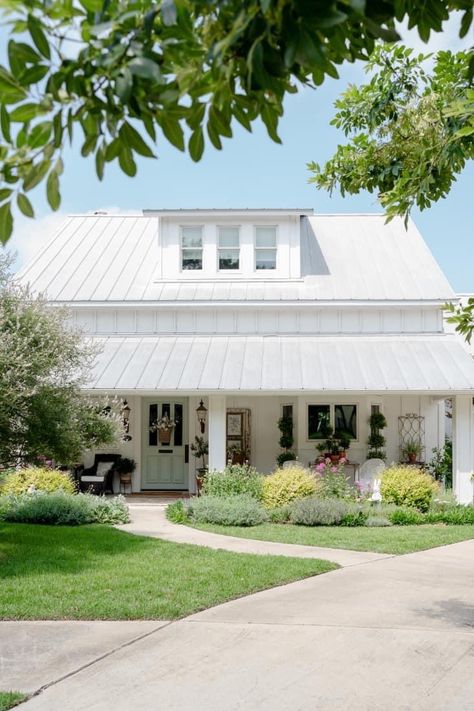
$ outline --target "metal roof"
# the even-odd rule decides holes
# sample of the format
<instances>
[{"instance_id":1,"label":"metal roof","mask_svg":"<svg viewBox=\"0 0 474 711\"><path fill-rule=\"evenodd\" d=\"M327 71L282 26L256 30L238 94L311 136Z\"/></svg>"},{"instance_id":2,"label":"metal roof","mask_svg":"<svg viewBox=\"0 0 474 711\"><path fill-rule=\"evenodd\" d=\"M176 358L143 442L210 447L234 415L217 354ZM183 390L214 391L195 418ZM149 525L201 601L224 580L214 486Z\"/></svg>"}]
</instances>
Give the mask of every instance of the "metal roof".
<instances>
[{"instance_id":1,"label":"metal roof","mask_svg":"<svg viewBox=\"0 0 474 711\"><path fill-rule=\"evenodd\" d=\"M207 336L179 337L114 337L92 339L103 347L97 358L87 389L106 391L198 391L205 393L214 391L233 392L295 392L304 390L310 392L418 392L445 393L474 391L474 361L455 337L349 337Z\"/></svg>"},{"instance_id":2,"label":"metal roof","mask_svg":"<svg viewBox=\"0 0 474 711\"><path fill-rule=\"evenodd\" d=\"M217 301L226 302L273 301L277 302L348 301L450 300L456 298L452 289L414 225L410 221L407 232L400 218L386 224L383 215L343 215L302 216L301 249L302 279L298 281L229 278L184 280L171 282L157 280L159 251L158 246L159 217L138 215L94 215L70 216L52 240L32 262L19 272L18 277L23 283L29 283L34 291L46 293L50 300L62 302L161 302L190 301L203 304Z\"/></svg>"}]
</instances>

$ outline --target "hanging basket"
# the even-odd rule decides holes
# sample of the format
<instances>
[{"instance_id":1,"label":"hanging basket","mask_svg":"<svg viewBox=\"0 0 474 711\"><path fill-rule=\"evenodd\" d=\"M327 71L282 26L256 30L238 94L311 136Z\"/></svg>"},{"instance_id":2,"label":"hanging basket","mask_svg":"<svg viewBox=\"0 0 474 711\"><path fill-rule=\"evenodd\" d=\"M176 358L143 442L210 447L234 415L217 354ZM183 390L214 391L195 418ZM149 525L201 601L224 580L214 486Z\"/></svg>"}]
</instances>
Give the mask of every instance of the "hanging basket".
<instances>
[{"instance_id":1,"label":"hanging basket","mask_svg":"<svg viewBox=\"0 0 474 711\"><path fill-rule=\"evenodd\" d=\"M173 429L172 427L170 428L160 428L158 431L159 440L160 444L167 445L171 444L170 443L173 430Z\"/></svg>"}]
</instances>

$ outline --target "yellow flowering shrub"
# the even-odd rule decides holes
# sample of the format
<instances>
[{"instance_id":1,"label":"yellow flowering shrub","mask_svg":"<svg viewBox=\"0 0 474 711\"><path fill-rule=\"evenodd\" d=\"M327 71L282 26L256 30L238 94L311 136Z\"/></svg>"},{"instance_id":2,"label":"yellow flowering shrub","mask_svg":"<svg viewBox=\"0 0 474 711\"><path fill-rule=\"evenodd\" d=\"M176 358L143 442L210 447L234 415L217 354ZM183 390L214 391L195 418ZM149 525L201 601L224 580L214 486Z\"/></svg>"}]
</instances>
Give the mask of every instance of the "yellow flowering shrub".
<instances>
[{"instance_id":1,"label":"yellow flowering shrub","mask_svg":"<svg viewBox=\"0 0 474 711\"><path fill-rule=\"evenodd\" d=\"M75 484L68 473L52 469L39 467L29 467L16 471L12 472L6 476L4 485L1 489L1 494L20 494L28 491L32 487L37 490L49 492L54 492L59 490L73 494L76 490Z\"/></svg>"},{"instance_id":2,"label":"yellow flowering shrub","mask_svg":"<svg viewBox=\"0 0 474 711\"><path fill-rule=\"evenodd\" d=\"M384 470L381 477L381 483L380 490L383 502L415 507L421 511L426 511L429 507L431 501L435 493L439 488L437 484L428 473L414 466L402 465L393 465Z\"/></svg>"},{"instance_id":3,"label":"yellow flowering shrub","mask_svg":"<svg viewBox=\"0 0 474 711\"><path fill-rule=\"evenodd\" d=\"M290 467L292 468L279 469L269 476L264 477L262 500L265 507L270 509L280 507L285 505L296 499L304 498L310 496L316 492L316 481L314 475L308 470L298 467Z\"/></svg>"}]
</instances>

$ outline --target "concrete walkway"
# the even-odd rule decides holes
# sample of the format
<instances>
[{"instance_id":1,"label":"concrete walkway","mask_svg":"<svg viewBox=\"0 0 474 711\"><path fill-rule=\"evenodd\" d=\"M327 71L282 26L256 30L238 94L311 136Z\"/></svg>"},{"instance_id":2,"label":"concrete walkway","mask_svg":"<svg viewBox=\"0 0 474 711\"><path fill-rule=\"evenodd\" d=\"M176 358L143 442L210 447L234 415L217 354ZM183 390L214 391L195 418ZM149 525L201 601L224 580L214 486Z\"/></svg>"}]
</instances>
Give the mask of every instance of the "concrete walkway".
<instances>
[{"instance_id":1,"label":"concrete walkway","mask_svg":"<svg viewBox=\"0 0 474 711\"><path fill-rule=\"evenodd\" d=\"M472 711L474 707L474 599L474 540L427 551L356 565L231 602L165 626L142 639L103 658L54 685L18 708L28 711L285 711L334 711Z\"/></svg>"},{"instance_id":2,"label":"concrete walkway","mask_svg":"<svg viewBox=\"0 0 474 711\"><path fill-rule=\"evenodd\" d=\"M293 557L326 559L337 563L343 567L370 562L391 557L385 554L379 553L354 551L341 549L262 541L217 534L199 530L183 525L174 524L167 520L165 513L166 505L141 505L129 505L132 520L130 524L120 525L116 528L135 534L159 538L178 543L185 543L242 553L278 555Z\"/></svg>"}]
</instances>

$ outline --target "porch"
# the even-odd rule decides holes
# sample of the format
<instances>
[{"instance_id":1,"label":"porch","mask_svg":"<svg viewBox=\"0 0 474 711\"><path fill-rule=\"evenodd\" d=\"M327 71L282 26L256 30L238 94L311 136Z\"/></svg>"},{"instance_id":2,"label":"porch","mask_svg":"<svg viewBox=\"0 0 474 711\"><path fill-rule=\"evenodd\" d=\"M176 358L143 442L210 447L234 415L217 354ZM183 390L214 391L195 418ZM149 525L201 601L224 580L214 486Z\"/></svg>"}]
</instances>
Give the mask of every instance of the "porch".
<instances>
[{"instance_id":1,"label":"porch","mask_svg":"<svg viewBox=\"0 0 474 711\"><path fill-rule=\"evenodd\" d=\"M419 459L423 462L430 461L433 448L443 446L447 432L452 429L453 453L453 489L460 502L472 501L472 484L470 477L474 467L473 435L474 429L472 395L427 394L323 393L290 393L274 395L254 394L189 394L177 397L160 393L143 395L116 392L115 397L128 403L127 437L119 447L121 456L134 459L137 466L132 478L131 492L151 495L155 492L196 492L196 471L204 464L193 456L191 445L201 436L208 444L209 452L204 461L211 469L221 469L238 453L261 473L274 471L278 454L282 452L278 422L284 414L291 416L293 423L293 444L291 449L305 466L316 459L319 453L316 448L322 439L315 430L322 413L326 413L334 429L343 429L351 435L348 457L351 462L362 463L367 459L370 415L375 411L383 413L388 424L384 430L386 462L404 460L401 427L407 418L416 425L422 449ZM155 422L167 415L175 424L164 437ZM452 401L452 419L446 416L446 398ZM85 465L90 466L96 452L86 452Z\"/></svg>"}]
</instances>

